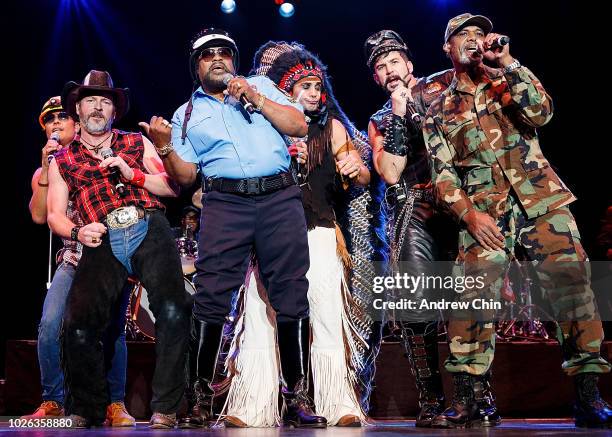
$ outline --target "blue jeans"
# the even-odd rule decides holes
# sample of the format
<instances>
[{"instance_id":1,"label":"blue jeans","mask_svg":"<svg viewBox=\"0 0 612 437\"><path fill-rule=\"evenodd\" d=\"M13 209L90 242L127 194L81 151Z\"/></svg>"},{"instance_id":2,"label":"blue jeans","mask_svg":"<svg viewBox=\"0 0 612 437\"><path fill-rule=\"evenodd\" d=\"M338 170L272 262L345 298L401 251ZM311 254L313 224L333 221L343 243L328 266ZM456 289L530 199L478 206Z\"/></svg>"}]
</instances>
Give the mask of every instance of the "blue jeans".
<instances>
[{"instance_id":1,"label":"blue jeans","mask_svg":"<svg viewBox=\"0 0 612 437\"><path fill-rule=\"evenodd\" d=\"M44 301L42 316L40 321L37 347L41 377L42 395L43 401L54 401L60 404L64 404L64 380L60 362L60 345L59 336L68 294L75 274L75 267L66 263L62 263L57 267L50 287ZM105 340L109 368L107 378L112 402L124 400L125 394L127 358L127 350L125 340L125 316L129 298L129 293L125 289L119 307L115 312L116 316L107 331Z\"/></svg>"},{"instance_id":2,"label":"blue jeans","mask_svg":"<svg viewBox=\"0 0 612 437\"><path fill-rule=\"evenodd\" d=\"M115 229L109 228L108 232L111 248L113 253L119 262L124 265L124 266L130 275L134 274L131 262L132 257L146 236L148 229L148 219L141 219L135 224L126 228Z\"/></svg>"}]
</instances>

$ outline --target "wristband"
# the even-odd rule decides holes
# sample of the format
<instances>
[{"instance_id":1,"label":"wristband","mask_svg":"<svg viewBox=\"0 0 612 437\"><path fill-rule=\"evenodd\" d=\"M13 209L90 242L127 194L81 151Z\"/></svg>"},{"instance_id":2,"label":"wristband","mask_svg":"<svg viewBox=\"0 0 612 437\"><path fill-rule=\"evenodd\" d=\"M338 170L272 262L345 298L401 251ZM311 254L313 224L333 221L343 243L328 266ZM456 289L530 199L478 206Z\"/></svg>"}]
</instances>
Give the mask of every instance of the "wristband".
<instances>
[{"instance_id":1,"label":"wristband","mask_svg":"<svg viewBox=\"0 0 612 437\"><path fill-rule=\"evenodd\" d=\"M137 169L133 169L133 178L128 182L133 185L141 188L144 187L145 181L145 175L141 170L136 168Z\"/></svg>"},{"instance_id":2,"label":"wristband","mask_svg":"<svg viewBox=\"0 0 612 437\"><path fill-rule=\"evenodd\" d=\"M71 231L71 240L74 241L78 241L78 235L80 230L82 226L74 226Z\"/></svg>"},{"instance_id":3,"label":"wristband","mask_svg":"<svg viewBox=\"0 0 612 437\"><path fill-rule=\"evenodd\" d=\"M387 119L387 126L383 144L383 149L389 153L398 156L406 156L408 152L406 144L407 142L407 131L406 120L402 117L394 114L390 114Z\"/></svg>"}]
</instances>

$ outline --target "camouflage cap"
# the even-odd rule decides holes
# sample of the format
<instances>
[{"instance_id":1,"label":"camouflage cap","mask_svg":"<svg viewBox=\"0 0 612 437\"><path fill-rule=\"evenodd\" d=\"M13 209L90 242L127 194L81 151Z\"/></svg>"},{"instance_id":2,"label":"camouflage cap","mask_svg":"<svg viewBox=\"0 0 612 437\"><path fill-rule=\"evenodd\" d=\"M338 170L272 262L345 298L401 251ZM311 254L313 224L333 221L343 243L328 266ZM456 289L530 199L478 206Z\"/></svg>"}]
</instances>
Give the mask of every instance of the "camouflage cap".
<instances>
[{"instance_id":1,"label":"camouflage cap","mask_svg":"<svg viewBox=\"0 0 612 437\"><path fill-rule=\"evenodd\" d=\"M464 13L449 20L445 32L444 41L448 42L449 38L461 29L469 25L479 26L487 35L492 30L493 26L492 22L487 17L480 15L473 15L469 13Z\"/></svg>"}]
</instances>

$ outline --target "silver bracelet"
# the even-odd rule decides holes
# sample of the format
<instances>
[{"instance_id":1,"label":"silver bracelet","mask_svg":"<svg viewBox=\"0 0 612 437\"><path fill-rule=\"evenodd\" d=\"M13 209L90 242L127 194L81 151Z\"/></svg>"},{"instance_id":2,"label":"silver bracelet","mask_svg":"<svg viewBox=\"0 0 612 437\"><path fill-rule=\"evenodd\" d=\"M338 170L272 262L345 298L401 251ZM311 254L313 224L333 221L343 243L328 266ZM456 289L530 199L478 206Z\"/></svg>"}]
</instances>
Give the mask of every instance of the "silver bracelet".
<instances>
[{"instance_id":1,"label":"silver bracelet","mask_svg":"<svg viewBox=\"0 0 612 437\"><path fill-rule=\"evenodd\" d=\"M521 63L517 60L515 58L515 61L507 66L503 68L503 73L505 74L510 72L517 68L521 67Z\"/></svg>"}]
</instances>

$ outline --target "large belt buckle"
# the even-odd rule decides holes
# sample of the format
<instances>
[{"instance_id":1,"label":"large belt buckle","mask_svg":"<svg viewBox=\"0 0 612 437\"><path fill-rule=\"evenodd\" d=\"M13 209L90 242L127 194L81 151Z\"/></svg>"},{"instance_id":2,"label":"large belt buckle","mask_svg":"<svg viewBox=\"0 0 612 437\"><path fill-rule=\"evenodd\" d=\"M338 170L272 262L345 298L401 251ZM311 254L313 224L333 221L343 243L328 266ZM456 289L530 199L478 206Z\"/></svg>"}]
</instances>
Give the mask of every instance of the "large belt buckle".
<instances>
[{"instance_id":1,"label":"large belt buckle","mask_svg":"<svg viewBox=\"0 0 612 437\"><path fill-rule=\"evenodd\" d=\"M211 178L202 177L202 184L203 192L206 193L213 190L213 179Z\"/></svg>"},{"instance_id":2,"label":"large belt buckle","mask_svg":"<svg viewBox=\"0 0 612 437\"><path fill-rule=\"evenodd\" d=\"M260 194L262 190L260 186L260 179L258 178L247 178L246 180L247 194L252 195Z\"/></svg>"},{"instance_id":3,"label":"large belt buckle","mask_svg":"<svg viewBox=\"0 0 612 437\"><path fill-rule=\"evenodd\" d=\"M133 225L137 223L139 219L138 211L135 206L127 206L118 208L109 213L106 220L109 228L115 229L119 229L126 228Z\"/></svg>"}]
</instances>

